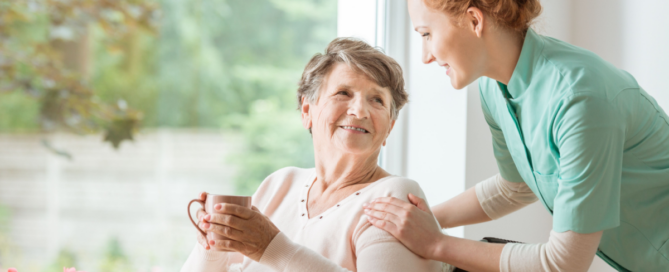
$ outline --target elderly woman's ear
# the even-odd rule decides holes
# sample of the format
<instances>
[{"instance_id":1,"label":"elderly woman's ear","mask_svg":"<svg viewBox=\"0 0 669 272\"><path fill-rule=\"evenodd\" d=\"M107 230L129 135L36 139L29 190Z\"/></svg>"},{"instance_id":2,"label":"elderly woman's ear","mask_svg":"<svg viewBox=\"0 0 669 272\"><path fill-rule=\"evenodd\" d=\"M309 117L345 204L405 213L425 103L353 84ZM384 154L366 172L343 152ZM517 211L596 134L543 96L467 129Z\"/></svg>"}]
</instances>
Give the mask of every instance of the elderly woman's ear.
<instances>
[{"instance_id":1,"label":"elderly woman's ear","mask_svg":"<svg viewBox=\"0 0 669 272\"><path fill-rule=\"evenodd\" d=\"M310 110L310 106L307 100L306 101L306 97L302 97L301 104L300 108L301 112L303 127L306 129L311 129L312 125Z\"/></svg>"}]
</instances>

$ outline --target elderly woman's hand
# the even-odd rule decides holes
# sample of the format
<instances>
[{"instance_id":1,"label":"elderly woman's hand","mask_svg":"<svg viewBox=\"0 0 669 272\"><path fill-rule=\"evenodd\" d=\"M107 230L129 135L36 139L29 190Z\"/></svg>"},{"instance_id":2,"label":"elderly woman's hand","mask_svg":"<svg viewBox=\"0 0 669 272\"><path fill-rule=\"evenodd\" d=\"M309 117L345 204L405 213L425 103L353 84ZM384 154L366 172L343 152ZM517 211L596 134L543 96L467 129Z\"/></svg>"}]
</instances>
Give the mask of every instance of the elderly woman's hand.
<instances>
[{"instance_id":1,"label":"elderly woman's hand","mask_svg":"<svg viewBox=\"0 0 669 272\"><path fill-rule=\"evenodd\" d=\"M207 214L203 208L201 208L197 211L196 215L198 219L198 225L200 229L204 229L204 225L207 224L203 219ZM197 239L198 243L202 245L206 250L210 249L207 239L200 231L197 231ZM207 192L202 192L199 199L206 203L207 196Z\"/></svg>"},{"instance_id":2,"label":"elderly woman's hand","mask_svg":"<svg viewBox=\"0 0 669 272\"><path fill-rule=\"evenodd\" d=\"M254 206L252 209L233 204L220 203L215 205L213 212L204 216L204 221L209 223L204 224L203 230L213 232L224 236L231 240L215 240L209 241L209 245L213 248L219 250L231 250L239 252L255 261L259 261L268 246L273 239L280 231L273 223Z\"/></svg>"}]
</instances>

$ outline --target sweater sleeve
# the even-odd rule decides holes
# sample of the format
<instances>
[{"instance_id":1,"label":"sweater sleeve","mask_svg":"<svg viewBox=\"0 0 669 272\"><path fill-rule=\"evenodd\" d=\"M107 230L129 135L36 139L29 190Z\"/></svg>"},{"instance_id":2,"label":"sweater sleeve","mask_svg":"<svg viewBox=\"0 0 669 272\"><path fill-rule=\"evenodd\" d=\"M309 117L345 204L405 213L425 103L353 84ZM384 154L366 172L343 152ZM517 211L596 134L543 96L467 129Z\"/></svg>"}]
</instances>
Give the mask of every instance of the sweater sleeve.
<instances>
[{"instance_id":1,"label":"sweater sleeve","mask_svg":"<svg viewBox=\"0 0 669 272\"><path fill-rule=\"evenodd\" d=\"M209 250L204 249L198 242L195 246L180 271L183 272L225 272L230 271L230 266L236 263L240 263L243 258L238 253Z\"/></svg>"},{"instance_id":2,"label":"sweater sleeve","mask_svg":"<svg viewBox=\"0 0 669 272\"><path fill-rule=\"evenodd\" d=\"M391 272L396 271L442 271L442 263L432 260L425 259L418 256L408 249L389 233L370 225L359 237L356 244L357 257L357 265L358 271L387 271Z\"/></svg>"},{"instance_id":3,"label":"sweater sleeve","mask_svg":"<svg viewBox=\"0 0 669 272\"><path fill-rule=\"evenodd\" d=\"M260 259L259 263L272 269L277 272L286 271L293 271L297 272L306 271L341 272L350 270L342 268L330 260L316 252L306 247L291 241L284 233L280 232L270 243Z\"/></svg>"},{"instance_id":4,"label":"sweater sleeve","mask_svg":"<svg viewBox=\"0 0 669 272\"><path fill-rule=\"evenodd\" d=\"M358 237L355 247L357 259L356 264L357 271L386 271L390 272L397 271L441 271L441 263L421 258L414 254L388 233L375 227L370 227ZM284 233L279 233L272 241L261 258L259 263L271 268L275 271L293 271L298 272L305 271L341 272L350 271L341 267L332 261L304 246L294 243Z\"/></svg>"},{"instance_id":5,"label":"sweater sleeve","mask_svg":"<svg viewBox=\"0 0 669 272\"><path fill-rule=\"evenodd\" d=\"M508 244L504 246L500 260L500 271L505 272L512 271L588 271L597 251L603 231L585 234L569 231L560 233L552 231L547 244Z\"/></svg>"},{"instance_id":6,"label":"sweater sleeve","mask_svg":"<svg viewBox=\"0 0 669 272\"><path fill-rule=\"evenodd\" d=\"M479 202L485 213L493 220L498 219L522 208L538 200L536 196L524 182L511 182L504 179L500 174L496 175L478 183L475 188L476 194Z\"/></svg>"}]
</instances>

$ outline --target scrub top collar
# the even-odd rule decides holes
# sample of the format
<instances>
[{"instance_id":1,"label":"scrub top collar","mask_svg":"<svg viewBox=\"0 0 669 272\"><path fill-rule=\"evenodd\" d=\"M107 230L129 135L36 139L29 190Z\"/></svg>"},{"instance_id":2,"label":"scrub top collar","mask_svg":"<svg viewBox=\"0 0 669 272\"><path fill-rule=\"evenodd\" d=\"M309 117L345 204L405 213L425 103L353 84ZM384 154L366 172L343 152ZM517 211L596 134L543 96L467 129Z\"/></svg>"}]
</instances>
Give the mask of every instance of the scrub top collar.
<instances>
[{"instance_id":1,"label":"scrub top collar","mask_svg":"<svg viewBox=\"0 0 669 272\"><path fill-rule=\"evenodd\" d=\"M544 47L543 37L539 35L533 30L529 28L526 33L526 34L520 56L507 87L511 99L517 99L525 92L532 81L533 72L535 67L539 65L539 61L541 57L541 53Z\"/></svg>"}]
</instances>

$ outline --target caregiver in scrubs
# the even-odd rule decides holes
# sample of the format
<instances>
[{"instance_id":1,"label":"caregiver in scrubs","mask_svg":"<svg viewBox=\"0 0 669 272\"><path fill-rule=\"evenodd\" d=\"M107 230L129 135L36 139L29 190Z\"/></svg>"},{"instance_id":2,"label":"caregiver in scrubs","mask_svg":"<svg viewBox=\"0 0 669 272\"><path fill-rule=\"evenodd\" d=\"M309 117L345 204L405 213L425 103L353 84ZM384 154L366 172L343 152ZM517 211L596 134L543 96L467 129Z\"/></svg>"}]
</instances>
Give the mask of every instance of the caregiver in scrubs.
<instances>
[{"instance_id":1,"label":"caregiver in scrubs","mask_svg":"<svg viewBox=\"0 0 669 272\"><path fill-rule=\"evenodd\" d=\"M650 95L644 91L630 74L615 67L591 52L558 40L540 35L529 27L542 10L538 0L407 0L412 24L423 39L423 62L435 62L444 67L453 87L461 89L478 79L482 110L492 135L494 152L500 173L453 198L430 209L423 199L409 195L412 204L393 198L380 198L364 206L370 222L377 227L388 231L417 255L451 264L470 271L587 271L596 254L618 271L669 271L669 128L669 117ZM494 220L539 200L553 216L553 228L546 244L491 244L443 235L440 227L448 228ZM449 182L449 173L443 173L443 182Z\"/></svg>"}]
</instances>

